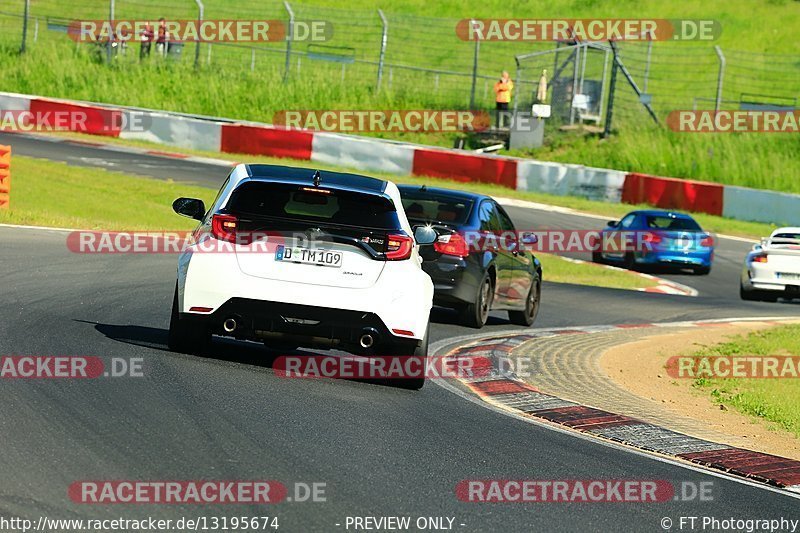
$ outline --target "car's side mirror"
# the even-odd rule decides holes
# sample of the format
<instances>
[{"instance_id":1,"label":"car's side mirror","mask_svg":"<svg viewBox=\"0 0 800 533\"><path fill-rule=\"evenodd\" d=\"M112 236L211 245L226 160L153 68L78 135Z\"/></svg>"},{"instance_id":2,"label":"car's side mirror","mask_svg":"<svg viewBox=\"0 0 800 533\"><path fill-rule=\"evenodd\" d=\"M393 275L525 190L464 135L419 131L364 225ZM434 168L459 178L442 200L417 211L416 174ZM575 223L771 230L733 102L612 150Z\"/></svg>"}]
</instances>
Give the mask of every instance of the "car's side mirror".
<instances>
[{"instance_id":1,"label":"car's side mirror","mask_svg":"<svg viewBox=\"0 0 800 533\"><path fill-rule=\"evenodd\" d=\"M429 245L434 243L438 239L438 235L435 229L430 226L425 225L423 226L417 226L414 230L414 237L418 245Z\"/></svg>"},{"instance_id":2,"label":"car's side mirror","mask_svg":"<svg viewBox=\"0 0 800 533\"><path fill-rule=\"evenodd\" d=\"M617 227L619 223L619 221L608 221L607 226L610 227Z\"/></svg>"},{"instance_id":3,"label":"car's side mirror","mask_svg":"<svg viewBox=\"0 0 800 533\"><path fill-rule=\"evenodd\" d=\"M528 232L523 232L520 236L520 242L522 246L527 248L533 246L539 242L538 236L534 233Z\"/></svg>"},{"instance_id":4,"label":"car's side mirror","mask_svg":"<svg viewBox=\"0 0 800 533\"><path fill-rule=\"evenodd\" d=\"M183 198L183 197L175 200L172 205L173 209L177 214L198 220L202 220L206 211L204 203L202 200L190 198Z\"/></svg>"}]
</instances>

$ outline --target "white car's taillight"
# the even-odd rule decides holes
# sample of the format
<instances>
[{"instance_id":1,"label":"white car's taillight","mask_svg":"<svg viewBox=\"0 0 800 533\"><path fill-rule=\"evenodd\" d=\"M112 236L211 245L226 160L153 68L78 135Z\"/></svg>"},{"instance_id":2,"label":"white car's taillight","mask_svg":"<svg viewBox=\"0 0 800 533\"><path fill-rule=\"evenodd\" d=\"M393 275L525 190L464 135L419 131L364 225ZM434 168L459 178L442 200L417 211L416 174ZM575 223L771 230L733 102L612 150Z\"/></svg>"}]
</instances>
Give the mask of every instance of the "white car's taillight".
<instances>
[{"instance_id":1,"label":"white car's taillight","mask_svg":"<svg viewBox=\"0 0 800 533\"><path fill-rule=\"evenodd\" d=\"M387 250L384 257L388 260L404 260L410 258L414 244L413 238L405 235L395 234L390 234L387 239Z\"/></svg>"},{"instance_id":2,"label":"white car's taillight","mask_svg":"<svg viewBox=\"0 0 800 533\"><path fill-rule=\"evenodd\" d=\"M215 214L212 218L212 235L218 239L229 242L235 242L238 224L237 216L220 214Z\"/></svg>"}]
</instances>

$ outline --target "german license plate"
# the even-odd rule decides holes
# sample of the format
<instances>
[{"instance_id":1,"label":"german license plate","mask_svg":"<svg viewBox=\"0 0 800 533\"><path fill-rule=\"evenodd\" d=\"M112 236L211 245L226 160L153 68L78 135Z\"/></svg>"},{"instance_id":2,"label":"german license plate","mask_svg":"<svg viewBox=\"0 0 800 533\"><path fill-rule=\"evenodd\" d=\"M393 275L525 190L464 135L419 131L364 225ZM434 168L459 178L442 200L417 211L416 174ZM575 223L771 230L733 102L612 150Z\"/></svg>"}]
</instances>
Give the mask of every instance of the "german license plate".
<instances>
[{"instance_id":1,"label":"german license plate","mask_svg":"<svg viewBox=\"0 0 800 533\"><path fill-rule=\"evenodd\" d=\"M800 274L794 273L779 273L781 272L777 273L777 277L780 279L789 280L800 280Z\"/></svg>"},{"instance_id":2,"label":"german license plate","mask_svg":"<svg viewBox=\"0 0 800 533\"><path fill-rule=\"evenodd\" d=\"M307 264L339 268L342 262L342 253L337 251L303 248L302 247L288 248L284 246L277 246L275 257L276 261L282 261L303 264Z\"/></svg>"}]
</instances>

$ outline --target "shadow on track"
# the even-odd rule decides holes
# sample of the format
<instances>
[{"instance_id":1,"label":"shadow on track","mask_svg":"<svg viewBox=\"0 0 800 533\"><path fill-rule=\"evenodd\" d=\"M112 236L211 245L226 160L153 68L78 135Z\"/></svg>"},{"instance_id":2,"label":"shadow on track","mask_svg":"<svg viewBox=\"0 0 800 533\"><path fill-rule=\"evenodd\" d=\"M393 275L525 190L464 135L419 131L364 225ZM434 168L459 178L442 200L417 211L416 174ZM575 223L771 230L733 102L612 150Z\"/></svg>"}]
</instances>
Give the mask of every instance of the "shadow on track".
<instances>
[{"instance_id":1,"label":"shadow on track","mask_svg":"<svg viewBox=\"0 0 800 533\"><path fill-rule=\"evenodd\" d=\"M77 322L93 325L94 329L109 339L127 344L165 352L178 357L196 357L223 362L229 362L272 369L276 360L282 356L288 355L311 356L320 355L319 352L273 348L254 342L237 340L215 336L210 346L200 353L189 355L171 351L168 347L168 330L166 329L134 325L117 325L74 319ZM398 388L398 383L390 379L332 378L337 380L370 384ZM335 356L352 355L337 350L324 353Z\"/></svg>"}]
</instances>

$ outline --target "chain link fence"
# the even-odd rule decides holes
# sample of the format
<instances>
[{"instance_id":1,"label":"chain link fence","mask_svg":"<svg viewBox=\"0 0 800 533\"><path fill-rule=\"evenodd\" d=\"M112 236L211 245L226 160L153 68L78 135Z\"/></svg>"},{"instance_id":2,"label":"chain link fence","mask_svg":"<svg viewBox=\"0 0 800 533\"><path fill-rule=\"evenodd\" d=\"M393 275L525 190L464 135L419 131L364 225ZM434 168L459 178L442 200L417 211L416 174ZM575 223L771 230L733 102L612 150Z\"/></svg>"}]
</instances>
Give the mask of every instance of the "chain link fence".
<instances>
[{"instance_id":1,"label":"chain link fence","mask_svg":"<svg viewBox=\"0 0 800 533\"><path fill-rule=\"evenodd\" d=\"M615 56L608 43L580 43L469 41L457 37L457 20L366 10L324 7L273 0L175 0L69 0L7 0L0 5L0 42L36 53L36 46L43 42L61 43L65 46L97 48L97 60L133 66L144 61L174 61L212 72L249 73L267 84L279 79L343 87L367 87L374 93L383 93L388 102L411 102L433 108L493 108L493 86L502 70L508 70L515 82L513 109L528 110L535 101L540 77L545 70L554 124L604 123ZM712 43L680 43L637 41L618 44L618 79L613 99L615 126L630 121L645 123L661 122L671 110L714 109L796 108L800 87L800 56L756 53L718 48ZM333 38L323 43L286 40L269 43L176 43L163 58L155 53L142 57L137 41L109 48L103 43L74 43L65 35L70 21L77 19L159 20L240 19L294 21L326 21L333 26Z\"/></svg>"}]
</instances>

